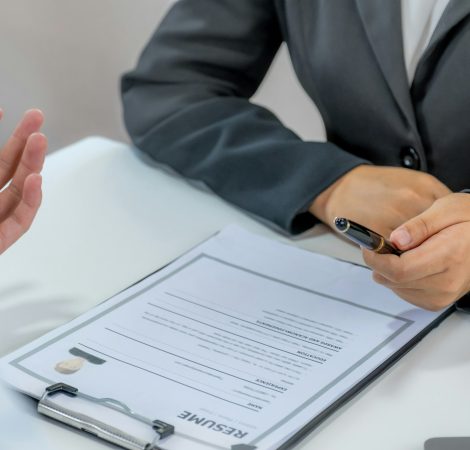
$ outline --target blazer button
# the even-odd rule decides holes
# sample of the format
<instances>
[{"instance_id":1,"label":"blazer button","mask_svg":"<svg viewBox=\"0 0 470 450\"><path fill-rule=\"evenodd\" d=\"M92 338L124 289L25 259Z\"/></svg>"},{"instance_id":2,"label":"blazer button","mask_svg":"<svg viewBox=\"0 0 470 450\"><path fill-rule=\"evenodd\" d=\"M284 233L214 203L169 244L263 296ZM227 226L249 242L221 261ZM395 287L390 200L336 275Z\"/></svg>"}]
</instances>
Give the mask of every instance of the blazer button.
<instances>
[{"instance_id":1,"label":"blazer button","mask_svg":"<svg viewBox=\"0 0 470 450\"><path fill-rule=\"evenodd\" d=\"M401 163L403 167L410 169L418 170L420 168L421 164L420 158L418 153L415 148L411 147L406 147L402 149L400 156L401 158Z\"/></svg>"}]
</instances>

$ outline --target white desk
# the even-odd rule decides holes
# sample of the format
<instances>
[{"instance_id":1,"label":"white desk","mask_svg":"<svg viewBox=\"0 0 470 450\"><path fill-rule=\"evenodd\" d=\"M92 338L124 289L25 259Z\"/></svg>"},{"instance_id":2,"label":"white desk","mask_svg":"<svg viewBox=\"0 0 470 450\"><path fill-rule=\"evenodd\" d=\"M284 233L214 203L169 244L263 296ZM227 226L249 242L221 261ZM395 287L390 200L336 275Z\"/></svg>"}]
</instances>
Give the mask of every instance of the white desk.
<instances>
[{"instance_id":1,"label":"white desk","mask_svg":"<svg viewBox=\"0 0 470 450\"><path fill-rule=\"evenodd\" d=\"M285 238L210 194L196 189L183 180L146 164L125 145L99 138L89 138L48 157L44 174L44 203L34 226L22 241L0 257L0 356L74 317L166 263L229 223L237 223L252 231L278 239ZM329 419L297 447L306 450L422 450L424 440L431 436L470 435L470 390L468 383L470 372L470 316L454 314L389 371ZM97 450L111 447L36 416L32 404L19 402L18 406L27 417L25 427L35 426L50 442L51 448ZM314 231L291 243L312 250L355 261L361 261L360 251L318 226ZM2 443L1 449L14 450Z\"/></svg>"}]
</instances>

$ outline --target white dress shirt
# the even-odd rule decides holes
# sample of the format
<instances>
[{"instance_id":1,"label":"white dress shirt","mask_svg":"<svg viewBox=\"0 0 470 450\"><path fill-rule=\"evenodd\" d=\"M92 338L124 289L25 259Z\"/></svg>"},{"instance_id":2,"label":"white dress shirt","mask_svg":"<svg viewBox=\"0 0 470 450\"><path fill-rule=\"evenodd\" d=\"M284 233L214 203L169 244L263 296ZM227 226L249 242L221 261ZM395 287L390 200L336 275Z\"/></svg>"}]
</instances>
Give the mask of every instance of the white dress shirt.
<instances>
[{"instance_id":1,"label":"white dress shirt","mask_svg":"<svg viewBox=\"0 0 470 450\"><path fill-rule=\"evenodd\" d=\"M427 46L435 29L437 24L450 0L401 0L402 22L402 26L404 53L405 63L410 86L413 80L417 65Z\"/></svg>"}]
</instances>

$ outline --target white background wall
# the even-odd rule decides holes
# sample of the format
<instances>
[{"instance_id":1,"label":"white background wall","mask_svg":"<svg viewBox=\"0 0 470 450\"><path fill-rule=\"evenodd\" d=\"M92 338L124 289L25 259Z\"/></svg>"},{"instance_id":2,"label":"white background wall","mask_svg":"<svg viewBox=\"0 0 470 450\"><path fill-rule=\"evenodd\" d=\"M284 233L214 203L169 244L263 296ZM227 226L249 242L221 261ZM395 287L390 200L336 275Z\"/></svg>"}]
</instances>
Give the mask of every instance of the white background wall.
<instances>
[{"instance_id":1,"label":"white background wall","mask_svg":"<svg viewBox=\"0 0 470 450\"><path fill-rule=\"evenodd\" d=\"M120 74L133 67L141 50L172 1L163 0L3 0L0 14L0 106L5 112L5 117L0 126L0 143L4 142L24 110L33 106L42 108L46 114L46 125L44 129L49 139L51 151L89 135L101 135L120 140L128 140L121 118L121 107L118 89ZM284 122L306 139L323 138L323 126L316 110L300 88L291 70L286 49L282 48L267 79L257 94L254 100L273 109Z\"/></svg>"}]
</instances>

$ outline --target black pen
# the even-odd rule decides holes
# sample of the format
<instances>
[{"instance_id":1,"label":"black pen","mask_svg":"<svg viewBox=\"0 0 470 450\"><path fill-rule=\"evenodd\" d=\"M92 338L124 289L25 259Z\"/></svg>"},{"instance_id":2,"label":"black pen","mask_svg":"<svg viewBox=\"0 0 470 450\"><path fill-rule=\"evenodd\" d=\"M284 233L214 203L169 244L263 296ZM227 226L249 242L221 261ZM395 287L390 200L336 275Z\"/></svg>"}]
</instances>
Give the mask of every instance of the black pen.
<instances>
[{"instance_id":1,"label":"black pen","mask_svg":"<svg viewBox=\"0 0 470 450\"><path fill-rule=\"evenodd\" d=\"M394 254L399 256L403 252L398 249L389 241L379 234L359 224L345 218L336 217L335 220L335 227L348 238L362 247L373 251L380 254Z\"/></svg>"}]
</instances>

